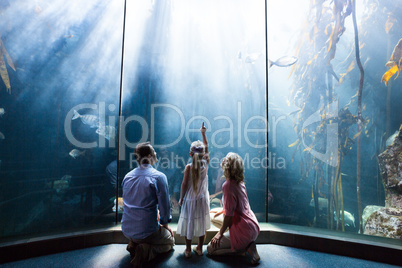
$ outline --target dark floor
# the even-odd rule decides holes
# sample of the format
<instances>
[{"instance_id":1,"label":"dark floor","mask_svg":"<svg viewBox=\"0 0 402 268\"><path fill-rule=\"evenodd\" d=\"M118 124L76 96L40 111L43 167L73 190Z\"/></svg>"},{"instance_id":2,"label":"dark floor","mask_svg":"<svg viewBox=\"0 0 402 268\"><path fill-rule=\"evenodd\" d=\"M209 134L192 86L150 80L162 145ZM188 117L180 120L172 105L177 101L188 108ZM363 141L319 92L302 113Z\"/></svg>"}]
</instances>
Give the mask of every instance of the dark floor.
<instances>
[{"instance_id":1,"label":"dark floor","mask_svg":"<svg viewBox=\"0 0 402 268\"><path fill-rule=\"evenodd\" d=\"M256 245L262 259L258 265L251 265L247 257L238 256L212 257L206 255L206 248L204 248L204 256L194 256L186 260L183 254L185 247L184 245L176 245L173 251L164 255L150 263L147 267L186 267L190 266L195 267L287 267L340 267L344 268L357 267L361 268L366 267L398 267L390 265L369 261L347 257L329 254L276 245L270 244ZM121 244L111 244L109 245L101 246L56 254L34 258L0 265L0 267L90 267L130 267L130 258L129 254L125 249L127 245Z\"/></svg>"}]
</instances>

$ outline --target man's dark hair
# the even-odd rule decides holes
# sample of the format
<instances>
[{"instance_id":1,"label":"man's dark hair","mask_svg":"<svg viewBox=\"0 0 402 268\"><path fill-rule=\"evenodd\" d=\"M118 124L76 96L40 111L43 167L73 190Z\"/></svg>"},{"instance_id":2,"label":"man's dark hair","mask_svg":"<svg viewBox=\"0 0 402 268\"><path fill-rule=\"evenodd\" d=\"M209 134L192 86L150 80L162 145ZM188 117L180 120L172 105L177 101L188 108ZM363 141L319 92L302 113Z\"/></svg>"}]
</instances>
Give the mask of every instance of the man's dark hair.
<instances>
[{"instance_id":1,"label":"man's dark hair","mask_svg":"<svg viewBox=\"0 0 402 268\"><path fill-rule=\"evenodd\" d=\"M146 164L150 164L150 162L148 158L149 155L153 156L154 155L154 151L152 145L148 142L144 142L138 144L135 149L135 158L137 162L139 165Z\"/></svg>"}]
</instances>

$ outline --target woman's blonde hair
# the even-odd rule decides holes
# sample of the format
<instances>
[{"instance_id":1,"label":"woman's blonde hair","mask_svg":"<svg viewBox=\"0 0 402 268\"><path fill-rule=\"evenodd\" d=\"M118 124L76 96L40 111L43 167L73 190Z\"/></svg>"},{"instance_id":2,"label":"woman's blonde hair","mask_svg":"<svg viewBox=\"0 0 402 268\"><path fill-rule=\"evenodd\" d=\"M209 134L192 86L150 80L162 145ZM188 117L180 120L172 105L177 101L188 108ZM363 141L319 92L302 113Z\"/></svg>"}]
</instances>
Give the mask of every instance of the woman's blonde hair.
<instances>
[{"instance_id":1,"label":"woman's blonde hair","mask_svg":"<svg viewBox=\"0 0 402 268\"><path fill-rule=\"evenodd\" d=\"M222 167L224 176L228 179L234 180L238 183L244 181L244 164L243 160L238 154L231 152L229 152L223 160L222 163Z\"/></svg>"},{"instance_id":2,"label":"woman's blonde hair","mask_svg":"<svg viewBox=\"0 0 402 268\"><path fill-rule=\"evenodd\" d=\"M202 159L205 153L205 147L203 143L201 141L197 140L192 143L190 147L190 155L191 155L193 159L191 169L192 184L194 192L197 193L198 191L198 183L200 179L201 175L199 174L201 173Z\"/></svg>"}]
</instances>

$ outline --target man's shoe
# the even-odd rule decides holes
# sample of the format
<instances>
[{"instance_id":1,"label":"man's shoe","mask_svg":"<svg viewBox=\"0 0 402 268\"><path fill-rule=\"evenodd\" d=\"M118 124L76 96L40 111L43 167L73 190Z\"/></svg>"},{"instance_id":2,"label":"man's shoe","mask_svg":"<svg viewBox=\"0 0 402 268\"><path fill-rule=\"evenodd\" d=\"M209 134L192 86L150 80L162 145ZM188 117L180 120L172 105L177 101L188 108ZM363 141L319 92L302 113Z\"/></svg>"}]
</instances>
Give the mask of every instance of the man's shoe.
<instances>
[{"instance_id":1,"label":"man's shoe","mask_svg":"<svg viewBox=\"0 0 402 268\"><path fill-rule=\"evenodd\" d=\"M142 267L143 264L145 259L145 255L144 246L143 244L138 244L135 250L135 255L133 259L132 259L130 263L135 267Z\"/></svg>"},{"instance_id":2,"label":"man's shoe","mask_svg":"<svg viewBox=\"0 0 402 268\"><path fill-rule=\"evenodd\" d=\"M130 240L128 245L127 245L126 249L130 254L132 260L135 256L135 252L136 248L138 245L138 244L133 242L133 241Z\"/></svg>"}]
</instances>

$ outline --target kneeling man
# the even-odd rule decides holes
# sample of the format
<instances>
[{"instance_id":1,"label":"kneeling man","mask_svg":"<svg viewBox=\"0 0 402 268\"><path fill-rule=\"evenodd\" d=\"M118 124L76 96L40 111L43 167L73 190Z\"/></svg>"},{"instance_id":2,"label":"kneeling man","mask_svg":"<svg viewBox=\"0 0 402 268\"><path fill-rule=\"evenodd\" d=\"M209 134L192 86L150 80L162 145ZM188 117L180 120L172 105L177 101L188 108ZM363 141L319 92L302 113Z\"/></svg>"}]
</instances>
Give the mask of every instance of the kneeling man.
<instances>
[{"instance_id":1,"label":"kneeling man","mask_svg":"<svg viewBox=\"0 0 402 268\"><path fill-rule=\"evenodd\" d=\"M156 152L149 142L138 144L135 149L135 157L138 164L138 167L128 173L125 177L122 183L124 210L121 225L123 234L129 239L129 244L127 248L132 257L131 264L138 267L144 263L151 260L158 254L170 251L174 245L174 240L173 233L168 224L171 220L170 209L170 203L168 191L168 185L166 176L151 166L157 162Z\"/></svg>"}]
</instances>

